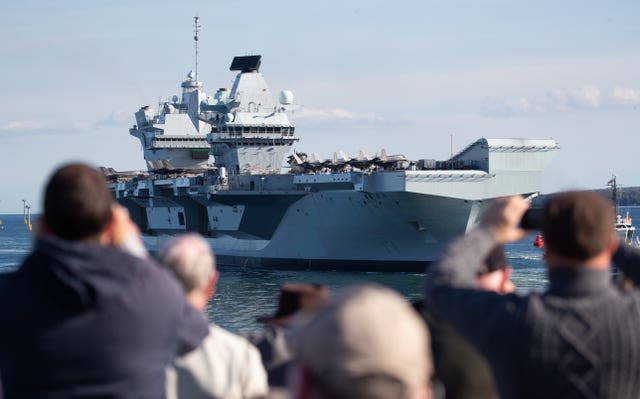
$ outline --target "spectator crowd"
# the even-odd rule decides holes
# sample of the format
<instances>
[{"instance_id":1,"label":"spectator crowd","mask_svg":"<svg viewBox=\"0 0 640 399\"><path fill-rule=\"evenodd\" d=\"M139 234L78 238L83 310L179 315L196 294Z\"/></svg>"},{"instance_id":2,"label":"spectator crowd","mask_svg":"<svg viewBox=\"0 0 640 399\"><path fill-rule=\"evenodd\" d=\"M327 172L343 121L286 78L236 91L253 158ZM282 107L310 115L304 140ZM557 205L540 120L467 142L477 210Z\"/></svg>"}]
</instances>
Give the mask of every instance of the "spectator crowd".
<instances>
[{"instance_id":1,"label":"spectator crowd","mask_svg":"<svg viewBox=\"0 0 640 399\"><path fill-rule=\"evenodd\" d=\"M240 337L207 320L206 307L215 294L220 277L210 245L199 234L187 233L171 239L153 257L147 253L138 230L125 209L114 201L101 174L86 164L67 164L54 171L45 188L42 215L38 222L32 251L16 271L0 274L0 398L298 398L302 399L551 398L640 398L640 292L613 283L612 268L635 284L640 280L640 251L619 241L614 228L615 210L610 202L594 193L573 191L555 194L546 202L540 221L545 241L544 257L548 274L548 286L544 291L520 294L511 280L511 269L503 245L526 236L519 223L531 204L518 195L492 201L476 226L450 243L426 274L423 299L412 303L391 289L372 284L355 285L333 294L323 284L291 283L281 286L275 314L258 317L263 329Z\"/></svg>"}]
</instances>

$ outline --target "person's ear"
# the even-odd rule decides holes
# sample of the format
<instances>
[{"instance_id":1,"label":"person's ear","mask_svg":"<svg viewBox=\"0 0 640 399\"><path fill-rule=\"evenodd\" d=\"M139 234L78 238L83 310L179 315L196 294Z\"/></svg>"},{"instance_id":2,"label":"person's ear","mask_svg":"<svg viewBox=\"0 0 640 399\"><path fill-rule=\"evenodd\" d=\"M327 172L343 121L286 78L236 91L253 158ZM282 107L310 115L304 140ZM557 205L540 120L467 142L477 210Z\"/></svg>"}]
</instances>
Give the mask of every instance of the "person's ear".
<instances>
[{"instance_id":1,"label":"person's ear","mask_svg":"<svg viewBox=\"0 0 640 399\"><path fill-rule=\"evenodd\" d=\"M214 272L210 278L206 288L205 294L207 298L207 299L211 299L215 294L217 289L217 285L219 278L219 274L216 270Z\"/></svg>"},{"instance_id":2,"label":"person's ear","mask_svg":"<svg viewBox=\"0 0 640 399\"><path fill-rule=\"evenodd\" d=\"M36 226L34 234L34 239L37 239L42 238L50 234L50 230L45 221L43 217L39 217L36 221Z\"/></svg>"},{"instance_id":3,"label":"person's ear","mask_svg":"<svg viewBox=\"0 0 640 399\"><path fill-rule=\"evenodd\" d=\"M119 246L124 241L124 237L126 234L126 229L125 224L128 223L128 211L123 207L118 204L113 204L111 207L111 217L100 234L99 239L100 243L104 245L109 245Z\"/></svg>"}]
</instances>

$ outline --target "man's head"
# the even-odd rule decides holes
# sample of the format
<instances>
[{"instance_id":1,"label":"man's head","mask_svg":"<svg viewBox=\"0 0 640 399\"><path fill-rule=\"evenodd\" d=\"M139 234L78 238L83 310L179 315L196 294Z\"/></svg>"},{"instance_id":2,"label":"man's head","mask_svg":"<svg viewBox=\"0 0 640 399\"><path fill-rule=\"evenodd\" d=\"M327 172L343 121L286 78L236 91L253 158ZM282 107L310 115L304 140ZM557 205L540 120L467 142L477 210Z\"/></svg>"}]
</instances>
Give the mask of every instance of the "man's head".
<instances>
[{"instance_id":1,"label":"man's head","mask_svg":"<svg viewBox=\"0 0 640 399\"><path fill-rule=\"evenodd\" d=\"M318 311L315 317L299 331L296 341L299 378L295 387L297 398L313 397L325 399L360 398L382 399L401 398L426 398L430 396L429 380L432 369L428 333L425 323L405 300L392 290L373 285L354 287L339 295Z\"/></svg>"},{"instance_id":2,"label":"man's head","mask_svg":"<svg viewBox=\"0 0 640 399\"><path fill-rule=\"evenodd\" d=\"M84 240L96 237L108 226L112 216L112 207L114 200L107 188L103 176L90 166L83 164L76 163L65 165L56 170L50 178L45 189L44 200L44 213L43 218L47 231L61 238L68 240Z\"/></svg>"},{"instance_id":3,"label":"man's head","mask_svg":"<svg viewBox=\"0 0 640 399\"><path fill-rule=\"evenodd\" d=\"M492 291L502 294L511 293L515 291L515 286L511 280L512 269L509 265L502 245L498 245L492 250L484 260L482 267L476 279L478 287L483 290Z\"/></svg>"},{"instance_id":4,"label":"man's head","mask_svg":"<svg viewBox=\"0 0 640 399\"><path fill-rule=\"evenodd\" d=\"M193 305L201 309L205 309L207 301L214 295L218 275L216 270L215 261L212 251L209 245L200 235L193 233L188 233L173 238L162 247L158 255L159 260L172 271L187 293Z\"/></svg>"},{"instance_id":5,"label":"man's head","mask_svg":"<svg viewBox=\"0 0 640 399\"><path fill-rule=\"evenodd\" d=\"M617 242L615 235L615 211L612 203L601 196L591 192L571 191L557 194L550 198L545 205L543 215L542 228L545 239L547 262L552 266L563 263L567 264L579 262L589 263L590 260L603 256L610 256L616 248ZM608 259L603 259L602 265L608 264Z\"/></svg>"}]
</instances>

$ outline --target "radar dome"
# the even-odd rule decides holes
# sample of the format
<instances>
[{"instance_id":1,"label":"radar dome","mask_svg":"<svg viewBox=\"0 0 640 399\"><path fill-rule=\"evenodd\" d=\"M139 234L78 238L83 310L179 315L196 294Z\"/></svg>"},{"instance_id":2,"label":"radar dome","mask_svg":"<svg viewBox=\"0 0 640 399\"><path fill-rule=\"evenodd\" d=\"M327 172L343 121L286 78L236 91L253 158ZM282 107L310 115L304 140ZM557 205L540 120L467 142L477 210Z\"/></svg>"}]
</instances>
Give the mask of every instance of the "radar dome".
<instances>
[{"instance_id":1,"label":"radar dome","mask_svg":"<svg viewBox=\"0 0 640 399\"><path fill-rule=\"evenodd\" d=\"M235 118L234 116L235 115L231 113L227 113L226 115L225 113L225 121L228 122L233 122Z\"/></svg>"},{"instance_id":2,"label":"radar dome","mask_svg":"<svg viewBox=\"0 0 640 399\"><path fill-rule=\"evenodd\" d=\"M279 100L280 104L285 105L289 105L293 103L293 101L294 97L292 92L288 90L282 90L279 96Z\"/></svg>"},{"instance_id":3,"label":"radar dome","mask_svg":"<svg viewBox=\"0 0 640 399\"><path fill-rule=\"evenodd\" d=\"M172 101L173 103L177 103L178 101L178 97L177 95L173 95L172 97Z\"/></svg>"},{"instance_id":4,"label":"radar dome","mask_svg":"<svg viewBox=\"0 0 640 399\"><path fill-rule=\"evenodd\" d=\"M168 103L165 103L164 106L164 111L166 114L170 114L175 113L175 107L172 105Z\"/></svg>"}]
</instances>

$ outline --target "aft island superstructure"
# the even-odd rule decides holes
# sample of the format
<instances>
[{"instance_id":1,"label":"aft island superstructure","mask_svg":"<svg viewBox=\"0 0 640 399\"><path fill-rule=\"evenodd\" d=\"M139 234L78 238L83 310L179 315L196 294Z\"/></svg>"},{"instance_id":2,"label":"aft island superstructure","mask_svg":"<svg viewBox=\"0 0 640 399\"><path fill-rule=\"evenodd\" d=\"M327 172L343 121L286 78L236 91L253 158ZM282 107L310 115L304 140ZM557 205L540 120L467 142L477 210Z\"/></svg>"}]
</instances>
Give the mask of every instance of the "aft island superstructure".
<instances>
[{"instance_id":1,"label":"aft island superstructure","mask_svg":"<svg viewBox=\"0 0 640 399\"><path fill-rule=\"evenodd\" d=\"M450 240L473 226L482 210L492 198L515 194L529 195L540 191L542 172L559 146L553 139L479 139L449 159L442 161L427 159L412 161L401 155L388 155L383 151L372 157L363 152L352 158L341 152L326 160L292 151L292 145L299 140L295 125L288 119L287 110L294 104L291 91L283 90L275 101L260 71L261 55L234 57L230 70L238 72L231 88L219 88L212 97L206 95L196 73L190 73L182 85L182 95L161 104L158 112L144 106L136 114L136 124L129 132L141 141L148 171L143 173L120 173L104 170L117 200L126 207L143 233L146 244L153 249L175 234L190 231L201 233L210 241L219 263L250 267L303 268L422 271L429 262L435 259ZM286 158L290 172L280 173Z\"/></svg>"}]
</instances>

